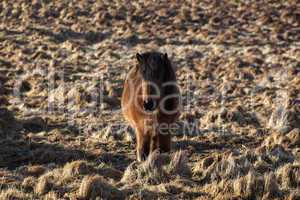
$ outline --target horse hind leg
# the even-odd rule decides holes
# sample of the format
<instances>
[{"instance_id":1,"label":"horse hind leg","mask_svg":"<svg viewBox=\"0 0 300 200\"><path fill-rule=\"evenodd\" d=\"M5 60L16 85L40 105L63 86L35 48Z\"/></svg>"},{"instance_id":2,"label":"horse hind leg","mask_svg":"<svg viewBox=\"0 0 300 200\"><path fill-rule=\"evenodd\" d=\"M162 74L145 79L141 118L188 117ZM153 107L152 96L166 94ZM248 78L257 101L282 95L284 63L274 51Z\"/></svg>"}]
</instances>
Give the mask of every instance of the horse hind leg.
<instances>
[{"instance_id":1,"label":"horse hind leg","mask_svg":"<svg viewBox=\"0 0 300 200\"><path fill-rule=\"evenodd\" d=\"M161 153L165 152L169 152L171 149L171 135L169 134L163 134L159 133L161 134L157 134L151 137L150 152L152 152L158 149Z\"/></svg>"},{"instance_id":2,"label":"horse hind leg","mask_svg":"<svg viewBox=\"0 0 300 200\"><path fill-rule=\"evenodd\" d=\"M157 135L155 135L151 137L150 147L150 151L151 153L157 149L159 149L159 136Z\"/></svg>"},{"instance_id":3,"label":"horse hind leg","mask_svg":"<svg viewBox=\"0 0 300 200\"><path fill-rule=\"evenodd\" d=\"M171 135L169 134L159 134L158 138L159 137L158 141L159 139L159 147L161 152L169 152L171 149Z\"/></svg>"}]
</instances>

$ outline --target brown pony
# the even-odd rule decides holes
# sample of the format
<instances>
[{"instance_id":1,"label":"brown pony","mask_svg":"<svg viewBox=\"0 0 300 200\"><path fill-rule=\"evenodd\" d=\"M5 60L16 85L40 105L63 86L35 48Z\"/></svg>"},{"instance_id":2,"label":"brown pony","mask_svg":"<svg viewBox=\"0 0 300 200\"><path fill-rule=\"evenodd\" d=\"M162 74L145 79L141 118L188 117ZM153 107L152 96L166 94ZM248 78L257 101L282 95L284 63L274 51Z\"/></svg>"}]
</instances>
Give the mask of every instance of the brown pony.
<instances>
[{"instance_id":1,"label":"brown pony","mask_svg":"<svg viewBox=\"0 0 300 200\"><path fill-rule=\"evenodd\" d=\"M141 54L136 54L137 64L131 69L127 75L124 86L122 97L122 111L125 118L135 130L136 135L137 147L136 146L138 162L139 161L145 160L148 155L155 150L158 149L162 152L166 152L170 151L171 145L171 139L170 128L177 119L179 115L181 97L179 89L176 83L176 75L166 54L155 52L148 52Z\"/></svg>"}]
</instances>

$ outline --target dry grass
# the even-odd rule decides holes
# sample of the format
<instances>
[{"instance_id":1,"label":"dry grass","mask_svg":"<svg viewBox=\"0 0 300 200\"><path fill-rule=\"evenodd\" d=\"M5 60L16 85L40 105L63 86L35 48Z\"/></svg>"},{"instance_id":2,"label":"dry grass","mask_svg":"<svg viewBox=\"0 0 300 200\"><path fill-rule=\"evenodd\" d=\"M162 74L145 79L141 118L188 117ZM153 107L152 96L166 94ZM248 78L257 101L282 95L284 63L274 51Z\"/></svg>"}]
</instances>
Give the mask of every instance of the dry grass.
<instances>
[{"instance_id":1,"label":"dry grass","mask_svg":"<svg viewBox=\"0 0 300 200\"><path fill-rule=\"evenodd\" d=\"M104 178L98 175L94 175L96 176L88 176L84 177L80 185L78 192L78 197L82 199L95 199L98 197L106 199L109 199L120 198L122 195L119 190L110 185Z\"/></svg>"},{"instance_id":2,"label":"dry grass","mask_svg":"<svg viewBox=\"0 0 300 200\"><path fill-rule=\"evenodd\" d=\"M98 173L109 178L111 178L118 181L122 178L123 174L123 172L112 167L101 167L97 170L98 172Z\"/></svg>"},{"instance_id":3,"label":"dry grass","mask_svg":"<svg viewBox=\"0 0 300 200\"><path fill-rule=\"evenodd\" d=\"M51 191L49 192L44 196L44 200L55 200L59 199L58 195L56 195L58 194L53 191Z\"/></svg>"},{"instance_id":4,"label":"dry grass","mask_svg":"<svg viewBox=\"0 0 300 200\"><path fill-rule=\"evenodd\" d=\"M202 159L193 169L193 173L200 178L201 183L205 185L204 191L211 194L217 198L221 198L224 195L232 198L239 197L245 199L268 199L281 198L286 192L300 185L294 177L299 177L299 170L297 164L291 164L293 161L293 157L291 153L278 144L272 144L271 147L267 148L263 145L257 148L256 152L241 153L235 152L210 156Z\"/></svg>"},{"instance_id":5,"label":"dry grass","mask_svg":"<svg viewBox=\"0 0 300 200\"><path fill-rule=\"evenodd\" d=\"M78 175L82 175L89 174L93 172L93 168L92 167L88 165L86 161L82 161L80 160L78 161L74 161L66 164L63 169L63 176L67 178L69 177L73 177Z\"/></svg>"},{"instance_id":6,"label":"dry grass","mask_svg":"<svg viewBox=\"0 0 300 200\"><path fill-rule=\"evenodd\" d=\"M171 159L170 164L169 162L167 170L168 174L172 174L177 175L184 177L191 177L191 170L189 166L188 165L188 155L187 151L177 151L179 152L175 152L175 153Z\"/></svg>"},{"instance_id":7,"label":"dry grass","mask_svg":"<svg viewBox=\"0 0 300 200\"><path fill-rule=\"evenodd\" d=\"M36 178L35 178L31 176L24 178L23 183L22 181L22 186L24 189L28 191L32 191L34 188L37 181Z\"/></svg>"},{"instance_id":8,"label":"dry grass","mask_svg":"<svg viewBox=\"0 0 300 200\"><path fill-rule=\"evenodd\" d=\"M290 145L295 146L300 145L300 129L296 128L294 129L286 135L289 139L290 141Z\"/></svg>"},{"instance_id":9,"label":"dry grass","mask_svg":"<svg viewBox=\"0 0 300 200\"><path fill-rule=\"evenodd\" d=\"M31 199L31 196L25 193L14 188L10 188L6 190L2 190L0 193L0 200L26 200Z\"/></svg>"},{"instance_id":10,"label":"dry grass","mask_svg":"<svg viewBox=\"0 0 300 200\"><path fill-rule=\"evenodd\" d=\"M279 180L280 184L283 189L287 190L291 188L295 188L299 187L300 183L299 176L300 178L300 167L299 163L293 163L295 164L288 163L277 170L276 173L277 179Z\"/></svg>"},{"instance_id":11,"label":"dry grass","mask_svg":"<svg viewBox=\"0 0 300 200\"><path fill-rule=\"evenodd\" d=\"M290 200L295 200L300 199L300 191L298 190L294 190L296 191L292 191L288 197L285 199Z\"/></svg>"},{"instance_id":12,"label":"dry grass","mask_svg":"<svg viewBox=\"0 0 300 200\"><path fill-rule=\"evenodd\" d=\"M33 176L37 177L43 174L44 172L45 174L46 169L45 167L38 165L34 166L28 166L27 169L26 167L22 173L27 176Z\"/></svg>"},{"instance_id":13,"label":"dry grass","mask_svg":"<svg viewBox=\"0 0 300 200\"><path fill-rule=\"evenodd\" d=\"M204 187L204 191L208 192L219 199L222 196L226 196L230 199L229 197L233 198L250 199L273 199L281 196L281 190L279 189L275 175L272 173L267 174L264 176L259 174L252 170L250 170L247 175L237 178L233 180L228 180L224 179L218 183L215 182Z\"/></svg>"},{"instance_id":14,"label":"dry grass","mask_svg":"<svg viewBox=\"0 0 300 200\"><path fill-rule=\"evenodd\" d=\"M36 194L41 195L45 194L51 190L54 186L54 182L52 178L53 177L47 176L41 176L38 180L38 182L37 182L35 187L34 190Z\"/></svg>"},{"instance_id":15,"label":"dry grass","mask_svg":"<svg viewBox=\"0 0 300 200\"><path fill-rule=\"evenodd\" d=\"M191 176L191 171L187 163L188 161L186 152L180 151L174 153L170 156L166 154L160 154L157 150L149 155L146 161L140 163L134 162L129 166L124 173L121 182L128 184L138 184L142 185L146 184L155 185L167 182L176 177L176 176L189 177Z\"/></svg>"},{"instance_id":16,"label":"dry grass","mask_svg":"<svg viewBox=\"0 0 300 200\"><path fill-rule=\"evenodd\" d=\"M286 131L290 126L289 122L290 122L288 118L289 118L289 113L288 109L284 106L283 106L279 105L281 106L276 107L272 113L270 118L268 126L273 129L282 132L286 132Z\"/></svg>"},{"instance_id":17,"label":"dry grass","mask_svg":"<svg viewBox=\"0 0 300 200\"><path fill-rule=\"evenodd\" d=\"M46 173L39 177L34 188L34 192L39 195L43 195L48 193L49 191L58 189L60 184L64 181L64 177L62 173L62 170L58 168L59 169L53 169L53 170Z\"/></svg>"},{"instance_id":18,"label":"dry grass","mask_svg":"<svg viewBox=\"0 0 300 200\"><path fill-rule=\"evenodd\" d=\"M228 154L230 155L223 155L223 157L218 159L218 154L216 157L214 162L212 158L206 158L198 164L193 168L193 172L200 175L200 179L204 182L216 181L220 181L222 179L233 179L237 177L245 175L250 170L251 164L249 160L245 155L241 155L233 153ZM207 159L211 160L208 163Z\"/></svg>"},{"instance_id":19,"label":"dry grass","mask_svg":"<svg viewBox=\"0 0 300 200\"><path fill-rule=\"evenodd\" d=\"M281 192L279 188L275 174L272 172L268 174L267 174L265 178L265 181L264 190L266 194L267 198L275 198L281 196Z\"/></svg>"}]
</instances>

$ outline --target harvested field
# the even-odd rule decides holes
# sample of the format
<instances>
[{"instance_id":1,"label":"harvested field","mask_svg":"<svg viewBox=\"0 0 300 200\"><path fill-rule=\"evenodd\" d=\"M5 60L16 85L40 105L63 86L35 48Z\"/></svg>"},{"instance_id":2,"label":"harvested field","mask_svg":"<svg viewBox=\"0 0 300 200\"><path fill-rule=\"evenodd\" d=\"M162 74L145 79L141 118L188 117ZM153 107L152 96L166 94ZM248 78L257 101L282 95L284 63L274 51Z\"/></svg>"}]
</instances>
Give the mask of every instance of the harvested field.
<instances>
[{"instance_id":1,"label":"harvested field","mask_svg":"<svg viewBox=\"0 0 300 200\"><path fill-rule=\"evenodd\" d=\"M255 1L237 0L140 2L136 1L28 1L5 0L0 3L0 200L31 199L205 199L262 199L295 200L300 198L300 3L296 0L280 1ZM135 53L152 50L167 53L175 68L182 96L183 109L178 124L180 128L175 131L172 140L172 152L168 154L153 153L145 162L136 162L134 133L122 116L120 101L125 77L129 70L136 62Z\"/></svg>"}]
</instances>

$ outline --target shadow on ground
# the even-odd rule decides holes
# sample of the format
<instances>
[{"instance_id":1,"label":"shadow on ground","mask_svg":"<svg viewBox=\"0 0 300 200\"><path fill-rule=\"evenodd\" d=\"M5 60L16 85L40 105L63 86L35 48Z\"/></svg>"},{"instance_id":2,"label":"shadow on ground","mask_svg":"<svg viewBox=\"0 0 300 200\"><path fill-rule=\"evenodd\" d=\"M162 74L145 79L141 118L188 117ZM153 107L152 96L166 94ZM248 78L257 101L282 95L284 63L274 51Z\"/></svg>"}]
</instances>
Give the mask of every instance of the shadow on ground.
<instances>
[{"instance_id":1,"label":"shadow on ground","mask_svg":"<svg viewBox=\"0 0 300 200\"><path fill-rule=\"evenodd\" d=\"M76 149L66 148L58 143L47 143L44 141L34 141L27 137L27 133L37 133L41 131L50 131L55 128L66 128L74 131L74 127L67 127L67 125L58 125L44 124L37 118L32 119L28 120L18 120L15 118L13 113L5 108L0 108L0 129L1 133L0 146L0 167L11 169L13 169L23 165L30 164L44 164L53 162L57 164L63 164L70 161L74 160L83 159L95 159L95 157L87 152L80 149Z\"/></svg>"}]
</instances>

